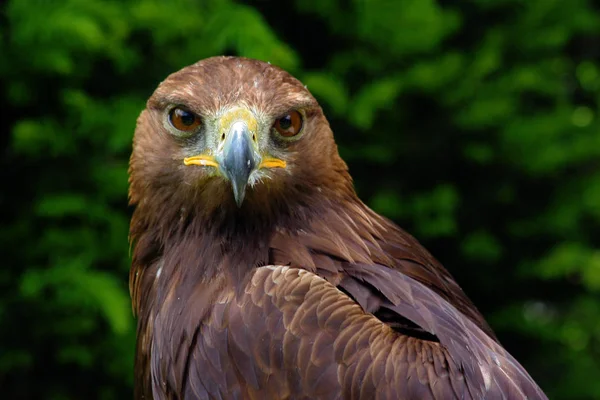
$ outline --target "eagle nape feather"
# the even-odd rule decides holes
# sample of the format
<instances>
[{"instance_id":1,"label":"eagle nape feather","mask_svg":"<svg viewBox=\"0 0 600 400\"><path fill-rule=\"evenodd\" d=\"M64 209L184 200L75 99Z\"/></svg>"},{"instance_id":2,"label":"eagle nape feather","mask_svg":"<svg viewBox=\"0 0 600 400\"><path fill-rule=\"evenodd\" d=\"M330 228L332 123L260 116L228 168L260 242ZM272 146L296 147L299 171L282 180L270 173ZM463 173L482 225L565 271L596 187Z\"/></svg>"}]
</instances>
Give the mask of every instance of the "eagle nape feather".
<instances>
[{"instance_id":1,"label":"eagle nape feather","mask_svg":"<svg viewBox=\"0 0 600 400\"><path fill-rule=\"evenodd\" d=\"M299 81L278 67L257 60L235 57L212 57L172 73L156 89L138 119L130 162L129 199L134 208L129 234L133 245L130 286L133 309L138 319L135 370L135 398L144 399L547 399L523 367L501 346L487 322L446 269L408 233L367 207L356 195L346 164L340 157L331 129L317 101Z\"/></svg>"}]
</instances>

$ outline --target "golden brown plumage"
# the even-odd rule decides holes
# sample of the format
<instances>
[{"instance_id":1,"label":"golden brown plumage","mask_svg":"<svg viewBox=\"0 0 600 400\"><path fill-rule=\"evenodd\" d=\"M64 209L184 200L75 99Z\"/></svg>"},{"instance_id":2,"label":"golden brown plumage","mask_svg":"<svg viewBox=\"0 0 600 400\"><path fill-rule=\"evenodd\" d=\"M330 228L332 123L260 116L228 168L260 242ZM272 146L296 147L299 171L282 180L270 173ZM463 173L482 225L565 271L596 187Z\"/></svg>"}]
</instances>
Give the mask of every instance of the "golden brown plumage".
<instances>
[{"instance_id":1,"label":"golden brown plumage","mask_svg":"<svg viewBox=\"0 0 600 400\"><path fill-rule=\"evenodd\" d=\"M301 83L282 70L260 61L231 57L207 58L168 77L155 91L138 121L130 167L130 199L135 208L130 229L134 247L130 286L134 310L139 319L136 364L136 398L175 399L304 399L421 399L478 398L541 399L546 398L523 368L499 345L489 326L451 276L414 238L364 205L356 196L345 163L340 159L330 128L318 104ZM288 122L305 119L299 135ZM301 112L286 120L279 119L294 110Z\"/></svg>"}]
</instances>

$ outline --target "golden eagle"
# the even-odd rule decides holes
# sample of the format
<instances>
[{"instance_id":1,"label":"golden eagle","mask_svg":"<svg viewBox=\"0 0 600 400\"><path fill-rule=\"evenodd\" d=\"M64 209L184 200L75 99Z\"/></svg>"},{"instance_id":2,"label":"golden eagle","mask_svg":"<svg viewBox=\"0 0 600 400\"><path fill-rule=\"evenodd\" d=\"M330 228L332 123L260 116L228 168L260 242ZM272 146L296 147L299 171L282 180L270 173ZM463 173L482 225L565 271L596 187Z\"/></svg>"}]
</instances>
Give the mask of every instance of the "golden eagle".
<instances>
[{"instance_id":1,"label":"golden eagle","mask_svg":"<svg viewBox=\"0 0 600 400\"><path fill-rule=\"evenodd\" d=\"M169 76L154 92L137 122L130 165L130 201L135 207L130 229L133 252L130 287L134 311L138 318L134 395L140 399L540 399L547 398L520 364L501 346L479 312L451 276L413 237L367 207L356 195L346 164L340 157L329 125L317 101L297 79L271 64L239 57L215 57L195 63Z\"/></svg>"}]
</instances>

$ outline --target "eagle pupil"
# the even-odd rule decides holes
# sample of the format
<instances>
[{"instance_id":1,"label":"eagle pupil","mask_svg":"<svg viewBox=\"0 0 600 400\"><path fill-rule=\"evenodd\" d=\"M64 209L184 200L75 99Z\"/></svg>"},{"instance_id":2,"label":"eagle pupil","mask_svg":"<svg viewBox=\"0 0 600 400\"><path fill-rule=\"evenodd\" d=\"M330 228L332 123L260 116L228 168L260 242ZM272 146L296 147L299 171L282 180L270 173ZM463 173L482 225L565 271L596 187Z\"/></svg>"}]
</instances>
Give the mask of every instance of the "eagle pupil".
<instances>
[{"instance_id":1,"label":"eagle pupil","mask_svg":"<svg viewBox=\"0 0 600 400\"><path fill-rule=\"evenodd\" d=\"M187 111L181 110L179 112L179 116L181 120L181 121L184 125L189 126L193 125L195 121L195 115L192 113Z\"/></svg>"},{"instance_id":2,"label":"eagle pupil","mask_svg":"<svg viewBox=\"0 0 600 400\"><path fill-rule=\"evenodd\" d=\"M282 129L284 130L288 130L292 125L292 118L290 115L286 115L279 120L279 124Z\"/></svg>"}]
</instances>

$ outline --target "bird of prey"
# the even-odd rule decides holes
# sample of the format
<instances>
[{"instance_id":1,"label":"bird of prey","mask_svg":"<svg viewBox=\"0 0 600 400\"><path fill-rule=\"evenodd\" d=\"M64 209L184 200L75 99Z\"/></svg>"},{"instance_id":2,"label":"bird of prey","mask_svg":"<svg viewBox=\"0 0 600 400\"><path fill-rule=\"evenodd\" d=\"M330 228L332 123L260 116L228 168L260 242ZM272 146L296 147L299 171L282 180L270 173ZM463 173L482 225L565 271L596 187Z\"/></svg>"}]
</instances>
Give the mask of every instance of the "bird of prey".
<instances>
[{"instance_id":1,"label":"bird of prey","mask_svg":"<svg viewBox=\"0 0 600 400\"><path fill-rule=\"evenodd\" d=\"M135 208L129 230L133 248L130 286L133 308L138 318L135 372L135 397L139 399L543 399L547 398L520 364L499 343L489 326L449 273L413 237L366 206L356 195L346 163L340 158L331 129L319 105L303 84L281 69L261 61L235 57L215 57L198 62L168 76L153 93L137 122L130 165L130 202Z\"/></svg>"}]
</instances>

